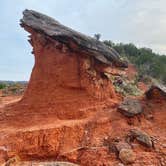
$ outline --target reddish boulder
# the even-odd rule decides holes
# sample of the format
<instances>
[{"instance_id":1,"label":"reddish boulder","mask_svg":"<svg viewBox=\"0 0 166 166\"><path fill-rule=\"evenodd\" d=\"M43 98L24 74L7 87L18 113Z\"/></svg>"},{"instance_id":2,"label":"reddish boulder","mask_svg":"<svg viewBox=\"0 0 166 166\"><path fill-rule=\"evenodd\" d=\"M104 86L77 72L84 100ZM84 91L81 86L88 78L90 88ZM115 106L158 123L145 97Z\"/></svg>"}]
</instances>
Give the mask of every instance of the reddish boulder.
<instances>
[{"instance_id":1,"label":"reddish boulder","mask_svg":"<svg viewBox=\"0 0 166 166\"><path fill-rule=\"evenodd\" d=\"M130 149L122 149L119 154L119 157L121 161L125 164L130 164L134 162L136 158L136 156L134 152Z\"/></svg>"}]
</instances>

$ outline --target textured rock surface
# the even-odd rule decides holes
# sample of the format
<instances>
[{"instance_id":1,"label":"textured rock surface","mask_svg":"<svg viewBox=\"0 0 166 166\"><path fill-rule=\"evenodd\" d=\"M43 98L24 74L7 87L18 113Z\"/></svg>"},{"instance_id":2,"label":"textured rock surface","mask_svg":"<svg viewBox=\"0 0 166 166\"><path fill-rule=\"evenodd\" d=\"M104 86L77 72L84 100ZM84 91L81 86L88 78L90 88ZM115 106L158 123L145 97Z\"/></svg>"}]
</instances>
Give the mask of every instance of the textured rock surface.
<instances>
[{"instance_id":1,"label":"textured rock surface","mask_svg":"<svg viewBox=\"0 0 166 166\"><path fill-rule=\"evenodd\" d=\"M145 91L147 92L145 93L147 98L150 99L158 99L158 100L162 98L164 98L166 101L166 87L162 85L156 84L157 85L152 85L149 90Z\"/></svg>"},{"instance_id":2,"label":"textured rock surface","mask_svg":"<svg viewBox=\"0 0 166 166\"><path fill-rule=\"evenodd\" d=\"M124 142L120 142L116 144L116 148L119 153L122 149L131 149L131 147L128 143Z\"/></svg>"},{"instance_id":3,"label":"textured rock surface","mask_svg":"<svg viewBox=\"0 0 166 166\"><path fill-rule=\"evenodd\" d=\"M125 164L130 164L134 162L136 158L136 156L134 152L130 149L122 149L119 153L119 157L121 161Z\"/></svg>"},{"instance_id":4,"label":"textured rock surface","mask_svg":"<svg viewBox=\"0 0 166 166\"><path fill-rule=\"evenodd\" d=\"M119 54L113 49L108 47L104 44L103 43L92 38L84 35L69 28L61 24L57 21L47 16L32 10L26 10L23 12L24 16L21 21L21 25L26 28L26 26L30 27L39 32L41 32L49 36L54 40L58 41L66 46L73 51L80 52L84 52L84 51L89 54L87 55L93 56L100 61L107 64L112 64L123 67L127 67L127 63L120 60ZM74 45L75 47L72 46Z\"/></svg>"},{"instance_id":5,"label":"textured rock surface","mask_svg":"<svg viewBox=\"0 0 166 166\"><path fill-rule=\"evenodd\" d=\"M86 118L91 111L102 108L107 107L105 103L109 105L107 100L115 98L116 100L116 95L111 81L104 77L103 72L97 69L108 67L108 62L115 66L121 62L119 55L113 54L113 52L102 43L72 30L66 27L46 16L31 10L25 10L23 19L21 20L21 24L31 35L29 41L33 47L33 51L35 58L35 64L33 69L28 87L22 100L19 105L16 105L16 114L19 114L19 110L23 110L22 115L32 112L37 112L40 114L51 114L59 119L79 119ZM96 58L97 52L102 58ZM102 59L107 57L107 63ZM48 112L44 112L46 108Z\"/></svg>"},{"instance_id":6,"label":"textured rock surface","mask_svg":"<svg viewBox=\"0 0 166 166\"><path fill-rule=\"evenodd\" d=\"M123 114L128 117L132 117L139 114L143 112L143 109L139 100L137 99L129 98L125 98L123 102L119 105L118 110Z\"/></svg>"},{"instance_id":7,"label":"textured rock surface","mask_svg":"<svg viewBox=\"0 0 166 166\"><path fill-rule=\"evenodd\" d=\"M131 130L130 131L130 136L134 139L135 139L142 144L148 147L152 148L153 147L153 143L151 137L146 133L140 130L133 129Z\"/></svg>"}]
</instances>

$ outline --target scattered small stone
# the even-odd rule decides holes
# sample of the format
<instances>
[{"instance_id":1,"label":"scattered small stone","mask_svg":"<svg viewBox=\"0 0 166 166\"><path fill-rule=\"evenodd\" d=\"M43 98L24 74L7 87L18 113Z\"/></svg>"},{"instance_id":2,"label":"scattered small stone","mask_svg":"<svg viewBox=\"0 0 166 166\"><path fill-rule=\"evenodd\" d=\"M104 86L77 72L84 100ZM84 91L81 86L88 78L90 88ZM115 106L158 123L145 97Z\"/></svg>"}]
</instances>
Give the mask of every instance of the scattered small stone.
<instances>
[{"instance_id":1,"label":"scattered small stone","mask_svg":"<svg viewBox=\"0 0 166 166\"><path fill-rule=\"evenodd\" d=\"M4 166L9 166L16 165L20 165L18 164L20 161L19 155L18 157L17 155L13 157L8 159L5 163Z\"/></svg>"},{"instance_id":2,"label":"scattered small stone","mask_svg":"<svg viewBox=\"0 0 166 166\"><path fill-rule=\"evenodd\" d=\"M131 146L133 149L138 147L140 145L137 143L132 143Z\"/></svg>"},{"instance_id":3,"label":"scattered small stone","mask_svg":"<svg viewBox=\"0 0 166 166\"><path fill-rule=\"evenodd\" d=\"M129 97L125 98L123 102L119 105L118 110L123 114L128 117L134 117L134 116L139 114L143 112L143 109L141 104L139 100L131 98L127 98Z\"/></svg>"},{"instance_id":4,"label":"scattered small stone","mask_svg":"<svg viewBox=\"0 0 166 166\"><path fill-rule=\"evenodd\" d=\"M118 142L122 139L120 137L116 137L114 138L115 142Z\"/></svg>"},{"instance_id":5,"label":"scattered small stone","mask_svg":"<svg viewBox=\"0 0 166 166\"><path fill-rule=\"evenodd\" d=\"M156 144L158 142L155 140L152 142Z\"/></svg>"},{"instance_id":6,"label":"scattered small stone","mask_svg":"<svg viewBox=\"0 0 166 166\"><path fill-rule=\"evenodd\" d=\"M145 117L149 120L153 120L154 118L152 114L150 114Z\"/></svg>"},{"instance_id":7,"label":"scattered small stone","mask_svg":"<svg viewBox=\"0 0 166 166\"><path fill-rule=\"evenodd\" d=\"M166 148L166 144L162 144L162 147L165 148Z\"/></svg>"},{"instance_id":8,"label":"scattered small stone","mask_svg":"<svg viewBox=\"0 0 166 166\"><path fill-rule=\"evenodd\" d=\"M165 166L165 163L163 162L161 162L161 166Z\"/></svg>"},{"instance_id":9,"label":"scattered small stone","mask_svg":"<svg viewBox=\"0 0 166 166\"><path fill-rule=\"evenodd\" d=\"M109 147L109 151L112 152L119 154L118 153L120 152L118 151L116 146L120 143L121 139L120 137L114 137L116 138L113 138L109 139L111 138L105 139L104 140L104 145L108 146Z\"/></svg>"},{"instance_id":10,"label":"scattered small stone","mask_svg":"<svg viewBox=\"0 0 166 166\"><path fill-rule=\"evenodd\" d=\"M163 158L161 158L160 161L161 166L165 166L166 164L166 160Z\"/></svg>"},{"instance_id":11,"label":"scattered small stone","mask_svg":"<svg viewBox=\"0 0 166 166\"><path fill-rule=\"evenodd\" d=\"M161 150L157 148L156 150L155 148L155 152L159 153L160 151Z\"/></svg>"},{"instance_id":12,"label":"scattered small stone","mask_svg":"<svg viewBox=\"0 0 166 166\"><path fill-rule=\"evenodd\" d=\"M130 136L133 141L135 139L143 145L145 145L147 147L152 148L153 146L153 142L150 136L146 133L140 130L135 129L131 129L130 132L129 138Z\"/></svg>"},{"instance_id":13,"label":"scattered small stone","mask_svg":"<svg viewBox=\"0 0 166 166\"><path fill-rule=\"evenodd\" d=\"M125 164L130 164L134 162L136 158L136 156L134 152L130 149L122 149L119 154L119 159Z\"/></svg>"},{"instance_id":14,"label":"scattered small stone","mask_svg":"<svg viewBox=\"0 0 166 166\"><path fill-rule=\"evenodd\" d=\"M115 146L118 152L119 152L123 149L131 149L131 146L127 143L124 142L120 142L115 145Z\"/></svg>"}]
</instances>

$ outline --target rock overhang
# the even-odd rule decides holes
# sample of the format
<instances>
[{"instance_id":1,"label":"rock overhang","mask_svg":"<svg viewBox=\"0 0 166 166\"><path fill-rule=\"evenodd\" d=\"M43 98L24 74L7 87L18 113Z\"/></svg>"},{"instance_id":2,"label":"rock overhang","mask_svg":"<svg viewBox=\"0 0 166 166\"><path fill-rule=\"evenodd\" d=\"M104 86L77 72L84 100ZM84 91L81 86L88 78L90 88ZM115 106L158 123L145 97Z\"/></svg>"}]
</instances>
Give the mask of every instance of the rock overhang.
<instances>
[{"instance_id":1,"label":"rock overhang","mask_svg":"<svg viewBox=\"0 0 166 166\"><path fill-rule=\"evenodd\" d=\"M26 29L29 28L35 31L43 34L50 37L55 40L61 43L66 45L69 49L75 52L82 52L90 56L92 56L100 62L105 64L108 65L113 65L119 67L126 67L128 66L127 62L121 59L119 54L114 49L107 46L104 43L97 40L93 38L71 29L61 24L57 21L50 17L40 13L33 10L29 10L25 9L23 13L23 17L20 21L20 25ZM73 48L71 43L73 43L77 46Z\"/></svg>"},{"instance_id":2,"label":"rock overhang","mask_svg":"<svg viewBox=\"0 0 166 166\"><path fill-rule=\"evenodd\" d=\"M148 99L160 99L161 97L165 99L166 99L166 87L164 85L158 84L156 84L158 83L154 84L149 88L150 89L146 91L145 94Z\"/></svg>"}]
</instances>

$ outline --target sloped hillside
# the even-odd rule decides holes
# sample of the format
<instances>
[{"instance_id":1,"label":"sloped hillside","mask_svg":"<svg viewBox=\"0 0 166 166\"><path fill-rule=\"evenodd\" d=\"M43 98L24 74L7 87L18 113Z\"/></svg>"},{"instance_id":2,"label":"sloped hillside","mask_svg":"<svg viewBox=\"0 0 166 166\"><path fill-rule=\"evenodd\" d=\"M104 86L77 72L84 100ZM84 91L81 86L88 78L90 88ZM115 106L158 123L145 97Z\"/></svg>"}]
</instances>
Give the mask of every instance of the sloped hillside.
<instances>
[{"instance_id":1,"label":"sloped hillside","mask_svg":"<svg viewBox=\"0 0 166 166\"><path fill-rule=\"evenodd\" d=\"M150 77L154 78L158 81L166 85L166 56L154 53L151 49L147 48L138 48L133 44L126 44L120 43L116 44L110 41L104 41L105 44L113 48L124 58L126 58L137 67L138 71L138 79L144 81L144 82L148 82L151 78Z\"/></svg>"}]
</instances>

